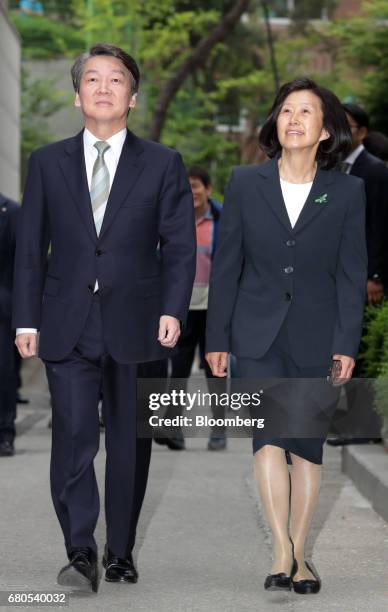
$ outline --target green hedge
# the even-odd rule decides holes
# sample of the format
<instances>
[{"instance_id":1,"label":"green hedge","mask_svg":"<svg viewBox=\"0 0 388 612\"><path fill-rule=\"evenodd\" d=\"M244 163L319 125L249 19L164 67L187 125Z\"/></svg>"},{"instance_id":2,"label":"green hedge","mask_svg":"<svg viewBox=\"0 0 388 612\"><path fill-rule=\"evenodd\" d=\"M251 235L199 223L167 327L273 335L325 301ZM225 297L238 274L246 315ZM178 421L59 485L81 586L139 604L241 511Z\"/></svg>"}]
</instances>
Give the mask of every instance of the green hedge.
<instances>
[{"instance_id":1,"label":"green hedge","mask_svg":"<svg viewBox=\"0 0 388 612\"><path fill-rule=\"evenodd\" d=\"M381 306L368 308L366 322L366 332L363 337L361 353L363 360L363 376L370 378L375 378L374 384L375 392L375 409L381 416L388 417L388 301L385 301Z\"/></svg>"}]
</instances>

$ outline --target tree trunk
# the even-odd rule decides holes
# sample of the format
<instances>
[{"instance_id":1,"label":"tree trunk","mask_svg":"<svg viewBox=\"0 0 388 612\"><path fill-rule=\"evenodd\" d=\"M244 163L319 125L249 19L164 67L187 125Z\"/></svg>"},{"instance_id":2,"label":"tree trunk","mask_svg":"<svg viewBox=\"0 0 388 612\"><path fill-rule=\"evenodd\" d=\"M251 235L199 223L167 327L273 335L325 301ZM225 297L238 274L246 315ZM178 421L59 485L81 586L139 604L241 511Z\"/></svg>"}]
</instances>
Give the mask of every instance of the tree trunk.
<instances>
[{"instance_id":1,"label":"tree trunk","mask_svg":"<svg viewBox=\"0 0 388 612\"><path fill-rule=\"evenodd\" d=\"M194 49L190 56L185 59L175 72L165 84L162 89L157 100L149 134L150 140L159 141L167 116L168 107L185 80L194 69L205 61L216 44L226 39L239 21L242 15L247 9L251 0L237 0L233 7L221 20L208 35L201 40Z\"/></svg>"}]
</instances>

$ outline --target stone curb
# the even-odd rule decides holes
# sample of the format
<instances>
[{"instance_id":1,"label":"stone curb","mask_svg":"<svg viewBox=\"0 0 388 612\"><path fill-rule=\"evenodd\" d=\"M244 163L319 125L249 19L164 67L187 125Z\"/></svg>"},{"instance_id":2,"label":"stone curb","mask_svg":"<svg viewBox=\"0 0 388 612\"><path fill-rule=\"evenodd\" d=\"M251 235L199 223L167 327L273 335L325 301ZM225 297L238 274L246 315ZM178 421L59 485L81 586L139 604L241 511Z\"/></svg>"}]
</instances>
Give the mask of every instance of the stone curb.
<instances>
[{"instance_id":1,"label":"stone curb","mask_svg":"<svg viewBox=\"0 0 388 612\"><path fill-rule=\"evenodd\" d=\"M351 478L358 489L371 503L374 509L384 520L388 522L388 454L381 445L375 444L366 444L364 445L350 445L342 447L342 471Z\"/></svg>"}]
</instances>

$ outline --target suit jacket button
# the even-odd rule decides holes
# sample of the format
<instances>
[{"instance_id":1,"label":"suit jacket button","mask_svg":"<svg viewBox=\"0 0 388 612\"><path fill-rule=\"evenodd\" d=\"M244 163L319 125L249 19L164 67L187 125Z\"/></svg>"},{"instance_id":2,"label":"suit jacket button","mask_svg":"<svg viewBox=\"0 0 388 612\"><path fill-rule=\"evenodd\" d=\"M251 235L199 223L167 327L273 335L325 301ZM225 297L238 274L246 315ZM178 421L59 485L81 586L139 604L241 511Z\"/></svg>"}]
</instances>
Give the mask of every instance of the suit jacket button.
<instances>
[{"instance_id":1,"label":"suit jacket button","mask_svg":"<svg viewBox=\"0 0 388 612\"><path fill-rule=\"evenodd\" d=\"M285 300L287 301L291 301L292 297L292 295L288 292L286 292L285 295Z\"/></svg>"},{"instance_id":2,"label":"suit jacket button","mask_svg":"<svg viewBox=\"0 0 388 612\"><path fill-rule=\"evenodd\" d=\"M284 268L284 272L287 274L289 274L293 273L294 269L292 266L287 266L289 267Z\"/></svg>"},{"instance_id":3,"label":"suit jacket button","mask_svg":"<svg viewBox=\"0 0 388 612\"><path fill-rule=\"evenodd\" d=\"M96 256L101 257L99 256L103 255L104 251L100 249L97 249L96 252Z\"/></svg>"},{"instance_id":4,"label":"suit jacket button","mask_svg":"<svg viewBox=\"0 0 388 612\"><path fill-rule=\"evenodd\" d=\"M286 245L287 247L291 247L295 246L296 242L295 240L287 240Z\"/></svg>"}]
</instances>

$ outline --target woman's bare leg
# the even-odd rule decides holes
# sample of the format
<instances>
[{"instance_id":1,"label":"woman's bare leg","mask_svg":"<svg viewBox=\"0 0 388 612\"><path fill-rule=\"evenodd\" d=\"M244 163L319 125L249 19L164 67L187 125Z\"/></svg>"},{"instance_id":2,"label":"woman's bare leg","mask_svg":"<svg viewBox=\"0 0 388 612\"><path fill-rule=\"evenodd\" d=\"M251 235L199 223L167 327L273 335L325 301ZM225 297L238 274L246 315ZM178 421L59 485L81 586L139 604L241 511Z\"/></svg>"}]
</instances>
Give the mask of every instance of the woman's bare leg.
<instances>
[{"instance_id":1,"label":"woman's bare leg","mask_svg":"<svg viewBox=\"0 0 388 612\"><path fill-rule=\"evenodd\" d=\"M292 564L292 547L289 537L288 528L290 505L290 477L284 449L271 445L265 445L255 453L255 475L263 508L272 532L273 544L273 564L270 574L283 572L290 576Z\"/></svg>"},{"instance_id":2,"label":"woman's bare leg","mask_svg":"<svg viewBox=\"0 0 388 612\"><path fill-rule=\"evenodd\" d=\"M314 577L306 567L304 562L305 548L305 542L309 531L319 492L321 479L321 465L315 464L294 454L291 454L292 459L291 480L291 506L290 533L294 546L294 555L298 563L298 571L294 578L295 581L306 579L314 579Z\"/></svg>"}]
</instances>

